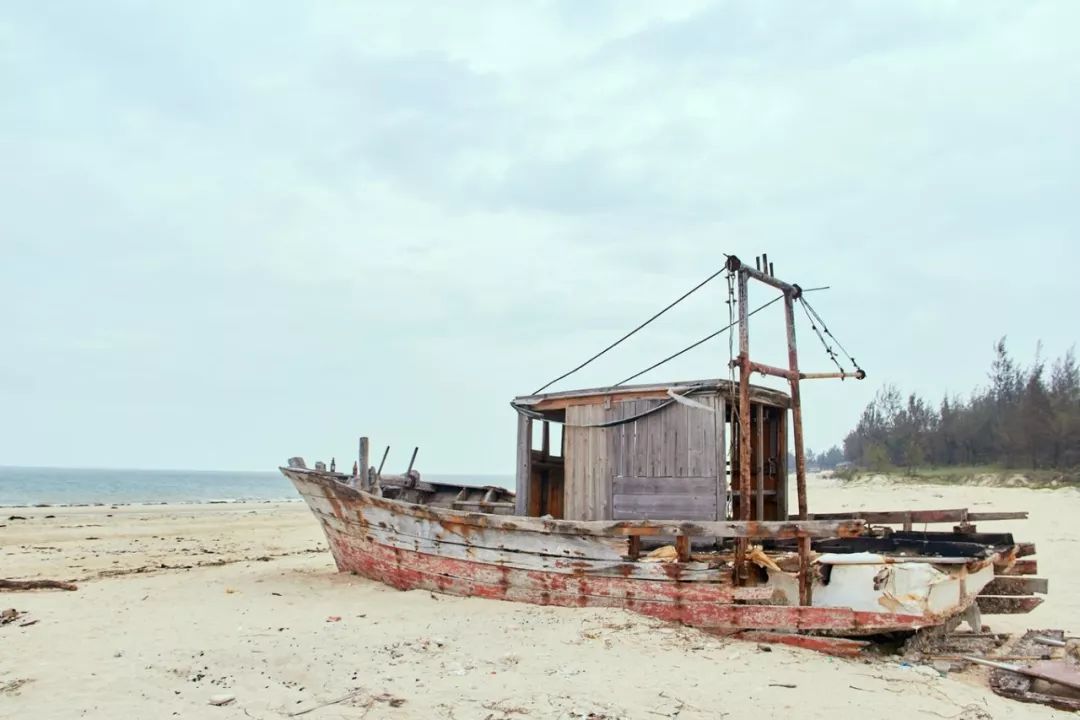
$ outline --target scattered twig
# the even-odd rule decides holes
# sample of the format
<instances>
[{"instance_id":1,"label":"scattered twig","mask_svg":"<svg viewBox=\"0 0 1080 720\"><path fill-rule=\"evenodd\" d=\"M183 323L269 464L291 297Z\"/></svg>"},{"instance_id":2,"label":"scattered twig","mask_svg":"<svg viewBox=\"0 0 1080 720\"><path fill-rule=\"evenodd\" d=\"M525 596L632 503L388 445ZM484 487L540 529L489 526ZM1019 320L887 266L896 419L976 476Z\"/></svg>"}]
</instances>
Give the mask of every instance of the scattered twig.
<instances>
[{"instance_id":1,"label":"scattered twig","mask_svg":"<svg viewBox=\"0 0 1080 720\"><path fill-rule=\"evenodd\" d=\"M306 709L288 713L288 717L294 717L306 714L325 707L336 704L341 703L361 695L366 691L362 689L358 689L347 694L337 699L322 703Z\"/></svg>"},{"instance_id":2,"label":"scattered twig","mask_svg":"<svg viewBox=\"0 0 1080 720\"><path fill-rule=\"evenodd\" d=\"M515 706L504 707L505 704L509 702L509 698L495 702L490 702L482 703L481 707L487 710L492 711L499 712L507 716L514 714L518 714L525 715L529 713L527 708Z\"/></svg>"},{"instance_id":3,"label":"scattered twig","mask_svg":"<svg viewBox=\"0 0 1080 720\"><path fill-rule=\"evenodd\" d=\"M793 689L797 688L797 685L793 684L783 683L769 683L769 687L779 687Z\"/></svg>"},{"instance_id":4,"label":"scattered twig","mask_svg":"<svg viewBox=\"0 0 1080 720\"><path fill-rule=\"evenodd\" d=\"M78 589L76 585L72 583L54 580L18 580L0 579L0 589L15 590L54 589L60 589L70 591L74 591Z\"/></svg>"}]
</instances>

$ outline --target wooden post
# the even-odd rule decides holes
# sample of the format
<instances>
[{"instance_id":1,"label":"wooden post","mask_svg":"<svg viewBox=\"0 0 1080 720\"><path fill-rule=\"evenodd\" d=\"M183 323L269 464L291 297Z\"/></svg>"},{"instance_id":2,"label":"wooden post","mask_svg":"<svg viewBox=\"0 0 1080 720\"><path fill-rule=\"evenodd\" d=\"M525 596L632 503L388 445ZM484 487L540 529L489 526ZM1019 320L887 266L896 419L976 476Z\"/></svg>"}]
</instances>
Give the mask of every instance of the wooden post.
<instances>
[{"instance_id":1,"label":"wooden post","mask_svg":"<svg viewBox=\"0 0 1080 720\"><path fill-rule=\"evenodd\" d=\"M765 437L764 428L765 423L763 406L759 403L756 407L757 437L756 470L756 512L755 519L760 520L764 520L764 441Z\"/></svg>"},{"instance_id":2,"label":"wooden post","mask_svg":"<svg viewBox=\"0 0 1080 720\"><path fill-rule=\"evenodd\" d=\"M369 481L368 483L370 461L369 438L365 436L359 437L359 455L358 466L359 472L355 482L358 487L365 491L369 490Z\"/></svg>"},{"instance_id":3,"label":"wooden post","mask_svg":"<svg viewBox=\"0 0 1080 720\"><path fill-rule=\"evenodd\" d=\"M750 519L751 472L750 438L750 356L748 318L748 275L745 269L740 269L738 276L739 336L739 367L740 371L738 412L739 488L739 520L746 521ZM740 538L736 544L736 576L741 580L747 578L746 556L749 544L748 539Z\"/></svg>"},{"instance_id":4,"label":"wooden post","mask_svg":"<svg viewBox=\"0 0 1080 720\"><path fill-rule=\"evenodd\" d=\"M793 304L796 298L796 290L785 290L784 296L785 318L787 329L789 380L791 393L794 450L799 520L806 520L808 511L807 499L805 453L803 434L798 361ZM809 537L801 537L799 541L800 567L799 581L800 585L800 605L809 606L812 602L812 584L810 559L811 541Z\"/></svg>"},{"instance_id":5,"label":"wooden post","mask_svg":"<svg viewBox=\"0 0 1080 720\"><path fill-rule=\"evenodd\" d=\"M528 494L531 472L532 421L528 416L518 413L518 424L516 476L515 514L519 516L527 516L528 500Z\"/></svg>"},{"instance_id":6,"label":"wooden post","mask_svg":"<svg viewBox=\"0 0 1080 720\"><path fill-rule=\"evenodd\" d=\"M679 562L689 562L691 551L691 537L684 535L678 535L675 539L676 550Z\"/></svg>"}]
</instances>

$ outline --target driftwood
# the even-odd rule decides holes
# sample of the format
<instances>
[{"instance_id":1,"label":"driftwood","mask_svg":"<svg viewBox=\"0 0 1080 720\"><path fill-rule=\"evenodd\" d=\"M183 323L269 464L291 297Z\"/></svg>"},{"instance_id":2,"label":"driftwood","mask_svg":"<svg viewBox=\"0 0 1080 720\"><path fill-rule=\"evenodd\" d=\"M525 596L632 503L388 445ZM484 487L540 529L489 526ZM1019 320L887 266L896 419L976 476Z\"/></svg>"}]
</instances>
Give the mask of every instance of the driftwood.
<instances>
[{"instance_id":1,"label":"driftwood","mask_svg":"<svg viewBox=\"0 0 1080 720\"><path fill-rule=\"evenodd\" d=\"M60 589L70 591L74 591L78 589L76 585L72 583L54 580L18 580L0 579L0 590L24 590L47 589Z\"/></svg>"}]
</instances>

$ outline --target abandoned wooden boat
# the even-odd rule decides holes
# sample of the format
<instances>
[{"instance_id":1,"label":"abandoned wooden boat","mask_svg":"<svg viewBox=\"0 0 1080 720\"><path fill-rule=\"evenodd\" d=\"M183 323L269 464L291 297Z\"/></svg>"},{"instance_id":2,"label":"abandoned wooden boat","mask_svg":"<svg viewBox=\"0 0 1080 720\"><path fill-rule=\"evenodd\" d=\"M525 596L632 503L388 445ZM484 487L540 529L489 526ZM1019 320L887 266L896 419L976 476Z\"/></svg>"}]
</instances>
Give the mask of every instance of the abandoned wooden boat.
<instances>
[{"instance_id":1,"label":"abandoned wooden boat","mask_svg":"<svg viewBox=\"0 0 1080 720\"><path fill-rule=\"evenodd\" d=\"M666 620L724 632L779 632L857 637L968 622L981 629L980 613L1028 612L1041 602L1033 593L1046 591L1046 580L1024 576L1035 573L1034 547L1014 541L1012 534L978 532L975 523L1024 518L1027 513L911 510L813 515L808 512L798 382L809 377L862 377L864 373L800 373L795 352L792 307L802 290L775 279L769 271L752 270L731 258L728 275L739 279L740 355L731 362L741 377L536 394L516 398L517 432L516 491L428 482L411 466L403 475L384 475L369 463L366 437L362 439L357 472L349 476L293 457L281 471L293 482L322 525L337 567L400 588L558 606L623 608ZM746 332L745 284L750 277L782 290L788 324L789 368L785 370L750 362ZM750 372L780 375L790 383L790 393L749 384ZM792 431L798 512L789 512L788 463L789 426ZM932 524L952 525L941 531L928 531Z\"/></svg>"}]
</instances>

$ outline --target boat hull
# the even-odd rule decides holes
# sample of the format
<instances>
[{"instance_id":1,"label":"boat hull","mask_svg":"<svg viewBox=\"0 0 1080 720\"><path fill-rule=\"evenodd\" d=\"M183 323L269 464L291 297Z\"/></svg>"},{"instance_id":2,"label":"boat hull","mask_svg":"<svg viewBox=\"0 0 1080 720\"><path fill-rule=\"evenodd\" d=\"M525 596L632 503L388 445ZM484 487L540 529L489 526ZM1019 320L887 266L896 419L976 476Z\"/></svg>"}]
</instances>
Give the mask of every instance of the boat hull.
<instances>
[{"instance_id":1,"label":"boat hull","mask_svg":"<svg viewBox=\"0 0 1080 720\"><path fill-rule=\"evenodd\" d=\"M730 581L730 573L701 563L651 563L628 560L628 539L537 531L546 525L561 526L534 518L501 517L398 502L354 489L328 474L304 469L283 468L320 522L339 571L351 572L403 590L422 589L445 594L568 607L615 607L661 619L716 631L765 630L793 632L808 631L852 636L912 630L940 624L967 607L951 607L948 612L878 612L845 607L789 606L774 586L738 587Z\"/></svg>"}]
</instances>

